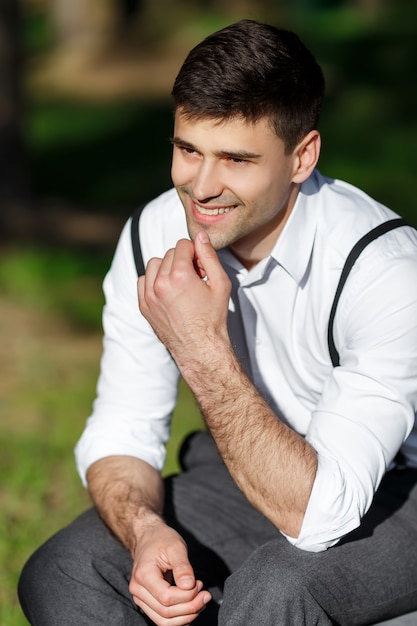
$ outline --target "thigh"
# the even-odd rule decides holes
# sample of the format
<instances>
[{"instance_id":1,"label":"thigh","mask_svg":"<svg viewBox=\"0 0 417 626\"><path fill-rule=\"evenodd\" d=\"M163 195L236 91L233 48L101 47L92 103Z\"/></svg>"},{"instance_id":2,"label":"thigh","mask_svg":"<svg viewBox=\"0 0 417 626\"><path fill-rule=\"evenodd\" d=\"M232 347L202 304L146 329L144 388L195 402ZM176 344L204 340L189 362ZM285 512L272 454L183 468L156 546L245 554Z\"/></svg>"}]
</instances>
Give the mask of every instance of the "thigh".
<instances>
[{"instance_id":1,"label":"thigh","mask_svg":"<svg viewBox=\"0 0 417 626\"><path fill-rule=\"evenodd\" d=\"M37 550L24 567L19 582L19 598L26 616L31 624L45 626L74 626L89 626L105 624L121 624L139 626L146 624L134 603L128 591L132 562L130 554L105 526L95 510L91 509L83 514L67 527L56 534Z\"/></svg>"},{"instance_id":2,"label":"thigh","mask_svg":"<svg viewBox=\"0 0 417 626\"><path fill-rule=\"evenodd\" d=\"M359 529L351 533L337 545L322 553L309 553L293 547L283 538L275 540L256 550L240 569L227 582L219 623L223 626L252 622L255 617L253 606L261 607L265 612L261 623L275 625L292 623L325 624L331 623L348 626L370 624L415 610L417 605L417 471L392 472L385 478L370 510Z\"/></svg>"},{"instance_id":3,"label":"thigh","mask_svg":"<svg viewBox=\"0 0 417 626\"><path fill-rule=\"evenodd\" d=\"M344 623L353 624L367 624L397 616L417 609L417 470L394 470L385 476L368 513L364 518L360 527L344 538L334 550L329 550L329 560L335 569L339 561L346 568L347 590L337 586L338 593L346 598L344 610Z\"/></svg>"}]
</instances>

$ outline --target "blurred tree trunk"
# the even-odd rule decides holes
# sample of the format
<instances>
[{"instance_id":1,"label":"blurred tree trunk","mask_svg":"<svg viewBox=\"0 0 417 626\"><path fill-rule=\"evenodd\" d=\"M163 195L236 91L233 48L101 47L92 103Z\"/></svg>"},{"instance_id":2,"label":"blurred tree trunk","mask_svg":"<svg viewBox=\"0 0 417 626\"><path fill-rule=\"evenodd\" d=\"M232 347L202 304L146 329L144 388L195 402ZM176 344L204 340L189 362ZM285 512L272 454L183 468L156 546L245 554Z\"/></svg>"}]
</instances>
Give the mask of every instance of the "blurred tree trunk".
<instances>
[{"instance_id":1,"label":"blurred tree trunk","mask_svg":"<svg viewBox=\"0 0 417 626\"><path fill-rule=\"evenodd\" d=\"M22 62L20 40L20 13L18 0L0 0L0 196L1 208L10 203L25 198L28 192L21 126L22 114L22 105L20 89L21 68Z\"/></svg>"}]
</instances>

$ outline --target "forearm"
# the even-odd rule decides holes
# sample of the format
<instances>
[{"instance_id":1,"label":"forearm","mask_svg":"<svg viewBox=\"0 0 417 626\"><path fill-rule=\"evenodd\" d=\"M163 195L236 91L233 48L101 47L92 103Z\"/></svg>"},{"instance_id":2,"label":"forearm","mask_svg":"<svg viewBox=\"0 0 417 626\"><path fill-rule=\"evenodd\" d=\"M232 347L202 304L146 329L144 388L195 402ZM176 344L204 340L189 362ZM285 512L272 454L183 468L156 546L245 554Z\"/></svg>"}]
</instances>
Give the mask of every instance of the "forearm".
<instances>
[{"instance_id":1,"label":"forearm","mask_svg":"<svg viewBox=\"0 0 417 626\"><path fill-rule=\"evenodd\" d=\"M183 375L196 397L206 421L224 460L236 482L249 501L285 533L294 537L298 536L309 499L317 467L316 452L304 439L280 420L261 397L242 370L228 341L223 338L213 338L199 350L194 350L192 354L178 356L178 362Z\"/></svg>"},{"instance_id":2,"label":"forearm","mask_svg":"<svg viewBox=\"0 0 417 626\"><path fill-rule=\"evenodd\" d=\"M163 482L158 472L147 463L139 459L129 456L111 456L102 459L91 465L87 473L87 478L90 495L100 515L112 531L133 554L136 546L137 537L144 528L157 524L162 521L163 493Z\"/></svg>"}]
</instances>

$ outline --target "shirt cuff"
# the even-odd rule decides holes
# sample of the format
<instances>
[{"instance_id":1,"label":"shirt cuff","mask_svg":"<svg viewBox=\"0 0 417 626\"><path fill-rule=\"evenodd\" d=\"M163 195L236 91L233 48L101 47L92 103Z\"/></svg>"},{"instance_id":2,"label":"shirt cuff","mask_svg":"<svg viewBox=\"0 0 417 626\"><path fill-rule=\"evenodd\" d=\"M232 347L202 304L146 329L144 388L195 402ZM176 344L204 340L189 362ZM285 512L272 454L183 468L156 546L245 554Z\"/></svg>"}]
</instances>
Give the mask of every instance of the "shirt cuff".
<instances>
[{"instance_id":1,"label":"shirt cuff","mask_svg":"<svg viewBox=\"0 0 417 626\"><path fill-rule=\"evenodd\" d=\"M361 518L359 511L358 503L355 503L350 495L345 478L339 466L335 460L319 454L316 475L303 523L299 536L294 538L282 533L292 545L306 551L317 552L323 551L334 545L344 536L359 526Z\"/></svg>"}]
</instances>

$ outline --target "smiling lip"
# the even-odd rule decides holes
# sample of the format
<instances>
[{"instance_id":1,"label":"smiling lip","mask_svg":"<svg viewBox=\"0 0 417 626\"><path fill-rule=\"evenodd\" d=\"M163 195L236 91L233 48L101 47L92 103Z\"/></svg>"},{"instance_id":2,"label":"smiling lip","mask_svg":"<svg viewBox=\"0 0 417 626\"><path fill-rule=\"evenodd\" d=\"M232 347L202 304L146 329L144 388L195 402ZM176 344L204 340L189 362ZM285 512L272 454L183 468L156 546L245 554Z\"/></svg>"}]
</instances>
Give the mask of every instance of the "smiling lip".
<instances>
[{"instance_id":1,"label":"smiling lip","mask_svg":"<svg viewBox=\"0 0 417 626\"><path fill-rule=\"evenodd\" d=\"M193 202L195 209L200 215L209 216L216 216L226 214L230 212L236 208L236 205L230 206L215 207L211 207L203 206L195 202Z\"/></svg>"}]
</instances>

